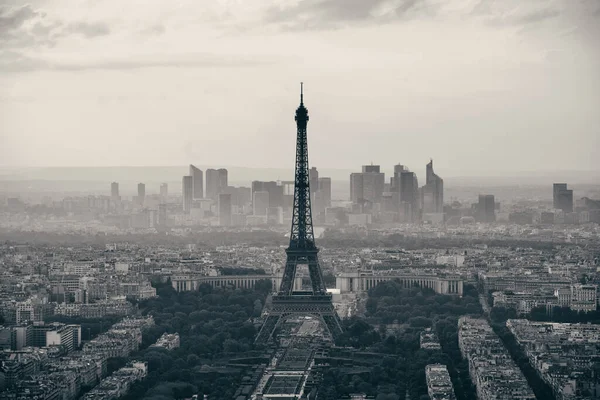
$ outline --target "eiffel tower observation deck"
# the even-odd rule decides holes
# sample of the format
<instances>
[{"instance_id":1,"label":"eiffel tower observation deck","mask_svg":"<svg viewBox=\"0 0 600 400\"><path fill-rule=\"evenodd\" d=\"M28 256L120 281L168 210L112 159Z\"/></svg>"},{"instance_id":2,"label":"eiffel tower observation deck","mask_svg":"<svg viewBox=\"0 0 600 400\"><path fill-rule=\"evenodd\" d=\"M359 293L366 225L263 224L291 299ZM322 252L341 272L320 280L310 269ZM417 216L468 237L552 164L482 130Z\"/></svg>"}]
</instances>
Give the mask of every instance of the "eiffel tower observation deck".
<instances>
[{"instance_id":1,"label":"eiffel tower observation deck","mask_svg":"<svg viewBox=\"0 0 600 400\"><path fill-rule=\"evenodd\" d=\"M295 180L293 212L289 246L286 250L287 259L280 287L277 293L273 295L271 309L265 310L268 315L256 338L256 343L265 343L272 337L273 333L282 320L292 316L304 316L309 315L319 318L326 331L333 339L342 332L340 320L333 306L331 295L327 293L318 257L318 249L315 243L312 220L309 173L307 134L307 124L309 120L308 111L303 102L303 84L301 84L300 104L296 111L295 118L297 129L295 168ZM307 265L311 282L311 291L294 292L294 282L298 265Z\"/></svg>"}]
</instances>

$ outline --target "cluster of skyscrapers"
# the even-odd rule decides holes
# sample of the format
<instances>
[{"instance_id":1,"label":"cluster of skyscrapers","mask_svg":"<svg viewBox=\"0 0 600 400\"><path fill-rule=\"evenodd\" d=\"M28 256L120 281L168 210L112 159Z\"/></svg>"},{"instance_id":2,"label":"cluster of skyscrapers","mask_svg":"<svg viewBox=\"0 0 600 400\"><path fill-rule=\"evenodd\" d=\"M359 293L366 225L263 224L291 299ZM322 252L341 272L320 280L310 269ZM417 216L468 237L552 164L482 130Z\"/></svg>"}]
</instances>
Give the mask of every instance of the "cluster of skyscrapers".
<instances>
[{"instance_id":1,"label":"cluster of skyscrapers","mask_svg":"<svg viewBox=\"0 0 600 400\"><path fill-rule=\"evenodd\" d=\"M443 222L443 179L436 175L433 169L432 159L426 166L426 184L419 189L417 176L404 165L400 164L394 166L394 172L388 184L385 180L385 175L380 169L380 165L364 165L360 173L351 173L350 178L350 198L356 212L368 214L379 213L383 215L384 220L411 223L423 220Z\"/></svg>"},{"instance_id":2,"label":"cluster of skyscrapers","mask_svg":"<svg viewBox=\"0 0 600 400\"><path fill-rule=\"evenodd\" d=\"M228 170L223 168L217 169L206 169L206 194L204 186L204 172L200 169L193 165L189 165L189 175L183 176L182 183L182 209L185 214L191 214L195 208L204 215L205 211L211 212L212 205L216 203L218 208L219 224L223 226L227 226L231 225L231 219L232 197L237 188L228 186Z\"/></svg>"},{"instance_id":3,"label":"cluster of skyscrapers","mask_svg":"<svg viewBox=\"0 0 600 400\"><path fill-rule=\"evenodd\" d=\"M252 181L251 187L235 187L228 184L228 169L207 169L205 174L206 182L204 187L204 174L202 170L190 164L189 175L183 176L182 183L182 211L193 219L198 220L217 215L219 226L241 226L248 225L281 224L291 218L291 210L293 205L294 181ZM318 169L313 167L310 171L310 178L311 196L313 203L313 209L316 215L324 213L326 208L331 206L331 177L319 177Z\"/></svg>"}]
</instances>

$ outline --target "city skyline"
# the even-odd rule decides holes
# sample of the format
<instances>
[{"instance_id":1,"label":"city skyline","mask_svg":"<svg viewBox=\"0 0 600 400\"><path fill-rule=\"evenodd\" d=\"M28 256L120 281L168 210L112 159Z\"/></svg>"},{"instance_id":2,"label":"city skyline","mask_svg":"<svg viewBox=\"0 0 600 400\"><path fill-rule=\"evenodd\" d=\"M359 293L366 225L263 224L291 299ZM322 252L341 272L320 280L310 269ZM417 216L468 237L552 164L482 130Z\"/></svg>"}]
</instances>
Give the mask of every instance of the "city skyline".
<instances>
[{"instance_id":1,"label":"city skyline","mask_svg":"<svg viewBox=\"0 0 600 400\"><path fill-rule=\"evenodd\" d=\"M444 3L428 0L395 3L379 2L342 8L336 3L304 1L289 5L218 2L211 6L188 3L175 8L149 1L141 14L134 5L88 4L75 8L60 2L37 0L23 7L10 0L0 10L5 38L0 42L2 166L208 164L288 167L292 153L287 144L294 139L284 130L298 82L303 79L314 109L311 159L316 166L350 168L377 158L380 165L419 165L423 159L435 158L439 165L447 165L446 175L463 175L475 167L481 175L527 171L551 171L557 164L568 170L600 171L597 135L599 99L598 5L595 1L499 2L468 0ZM269 157L255 157L247 152L249 144ZM187 39L192 36L209 38L201 44Z\"/></svg>"}]
</instances>

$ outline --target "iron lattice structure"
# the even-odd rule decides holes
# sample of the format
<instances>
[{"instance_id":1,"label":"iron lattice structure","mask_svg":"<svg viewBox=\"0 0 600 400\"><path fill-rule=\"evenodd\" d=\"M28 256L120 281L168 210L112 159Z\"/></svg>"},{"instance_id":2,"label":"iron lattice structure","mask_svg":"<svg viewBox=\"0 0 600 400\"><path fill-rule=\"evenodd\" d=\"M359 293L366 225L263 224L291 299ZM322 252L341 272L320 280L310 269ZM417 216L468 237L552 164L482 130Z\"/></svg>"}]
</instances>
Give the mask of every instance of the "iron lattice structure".
<instances>
[{"instance_id":1,"label":"iron lattice structure","mask_svg":"<svg viewBox=\"0 0 600 400\"><path fill-rule=\"evenodd\" d=\"M312 219L310 189L307 136L307 123L309 119L308 112L303 102L303 88L301 83L300 104L296 111L295 118L297 129L294 200L292 223L289 246L286 250L287 258L280 288L277 294L273 296L271 309L267 311L268 316L256 339L257 342L267 342L281 320L291 315L308 314L318 317L333 338L342 332L340 320L333 306L330 295L326 293L326 289L318 258L318 249L315 243ZM294 292L294 282L298 265L307 265L312 288L312 292L299 294Z\"/></svg>"}]
</instances>

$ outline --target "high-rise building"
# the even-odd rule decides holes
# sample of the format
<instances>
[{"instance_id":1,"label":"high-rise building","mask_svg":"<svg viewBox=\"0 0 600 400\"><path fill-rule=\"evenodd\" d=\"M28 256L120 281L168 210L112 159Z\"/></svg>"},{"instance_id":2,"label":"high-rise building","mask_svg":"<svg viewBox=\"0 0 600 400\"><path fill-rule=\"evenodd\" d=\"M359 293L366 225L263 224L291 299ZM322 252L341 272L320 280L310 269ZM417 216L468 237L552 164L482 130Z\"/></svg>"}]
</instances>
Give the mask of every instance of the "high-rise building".
<instances>
[{"instance_id":1,"label":"high-rise building","mask_svg":"<svg viewBox=\"0 0 600 400\"><path fill-rule=\"evenodd\" d=\"M331 207L332 192L331 179L330 177L323 177L318 179L318 183L319 189L322 193L322 196L325 207Z\"/></svg>"},{"instance_id":2,"label":"high-rise building","mask_svg":"<svg viewBox=\"0 0 600 400\"><path fill-rule=\"evenodd\" d=\"M228 185L228 170L223 168L219 169L218 168L218 172L219 186L220 190L227 187Z\"/></svg>"},{"instance_id":3,"label":"high-rise building","mask_svg":"<svg viewBox=\"0 0 600 400\"><path fill-rule=\"evenodd\" d=\"M218 217L220 226L231 226L232 222L232 195L230 194L220 193L218 200Z\"/></svg>"},{"instance_id":4,"label":"high-rise building","mask_svg":"<svg viewBox=\"0 0 600 400\"><path fill-rule=\"evenodd\" d=\"M268 191L254 191L253 194L253 215L267 216L267 210L270 205L270 197Z\"/></svg>"},{"instance_id":5,"label":"high-rise building","mask_svg":"<svg viewBox=\"0 0 600 400\"><path fill-rule=\"evenodd\" d=\"M283 203L284 195L283 197L284 190L284 186L274 181L252 181L252 195L254 199L254 192L265 191L269 193L269 207L283 207Z\"/></svg>"},{"instance_id":6,"label":"high-rise building","mask_svg":"<svg viewBox=\"0 0 600 400\"><path fill-rule=\"evenodd\" d=\"M431 160L426 166L426 183L422 188L421 192L422 196L422 205L423 213L443 213L443 179L436 175L433 169L433 161Z\"/></svg>"},{"instance_id":7,"label":"high-rise building","mask_svg":"<svg viewBox=\"0 0 600 400\"><path fill-rule=\"evenodd\" d=\"M158 226L161 228L166 228L167 226L167 205L163 203L159 204L158 215Z\"/></svg>"},{"instance_id":8,"label":"high-rise building","mask_svg":"<svg viewBox=\"0 0 600 400\"><path fill-rule=\"evenodd\" d=\"M565 212L573 212L573 191L567 188L567 183L553 183L553 205L554 209L559 209Z\"/></svg>"},{"instance_id":9,"label":"high-rise building","mask_svg":"<svg viewBox=\"0 0 600 400\"><path fill-rule=\"evenodd\" d=\"M182 183L182 189L183 211L185 213L190 213L192 207L193 199L193 183L192 176L183 176Z\"/></svg>"},{"instance_id":10,"label":"high-rise building","mask_svg":"<svg viewBox=\"0 0 600 400\"><path fill-rule=\"evenodd\" d=\"M351 199L353 203L361 205L367 208L372 208L374 204L378 204L381 203L385 181L384 173L380 172L380 165L367 165L362 167L362 173L352 173L350 176L350 189Z\"/></svg>"},{"instance_id":11,"label":"high-rise building","mask_svg":"<svg viewBox=\"0 0 600 400\"><path fill-rule=\"evenodd\" d=\"M319 175L318 171L316 167L312 167L309 171L309 179L310 191L311 195L314 193L319 189L318 184L319 179Z\"/></svg>"},{"instance_id":12,"label":"high-rise building","mask_svg":"<svg viewBox=\"0 0 600 400\"><path fill-rule=\"evenodd\" d=\"M395 205L395 212L397 212L399 221L404 222L416 222L420 214L420 197L417 177L415 173L410 171L407 167L401 164L394 165L394 175L390 180L391 203Z\"/></svg>"},{"instance_id":13,"label":"high-rise building","mask_svg":"<svg viewBox=\"0 0 600 400\"><path fill-rule=\"evenodd\" d=\"M206 197L216 201L218 200L218 196L228 185L228 171L225 169L206 169Z\"/></svg>"},{"instance_id":14,"label":"high-rise building","mask_svg":"<svg viewBox=\"0 0 600 400\"><path fill-rule=\"evenodd\" d=\"M327 207L331 207L331 178L327 177L323 177L318 179L317 183L318 185L318 189L312 193L312 210L314 218L324 217L324 213ZM311 184L311 192L312 190L312 182Z\"/></svg>"},{"instance_id":15,"label":"high-rise building","mask_svg":"<svg viewBox=\"0 0 600 400\"><path fill-rule=\"evenodd\" d=\"M399 173L399 178L397 182L399 182L398 194L399 202L399 213L400 217L403 222L417 222L419 215L419 204L420 202L419 195L417 175L406 168Z\"/></svg>"},{"instance_id":16,"label":"high-rise building","mask_svg":"<svg viewBox=\"0 0 600 400\"><path fill-rule=\"evenodd\" d=\"M137 198L139 205L143 206L145 202L145 184L143 183L138 183L138 196Z\"/></svg>"},{"instance_id":17,"label":"high-rise building","mask_svg":"<svg viewBox=\"0 0 600 400\"><path fill-rule=\"evenodd\" d=\"M495 200L494 195L479 195L479 201L477 207L477 221L487 223L495 222L496 218L495 211Z\"/></svg>"},{"instance_id":18,"label":"high-rise building","mask_svg":"<svg viewBox=\"0 0 600 400\"><path fill-rule=\"evenodd\" d=\"M203 175L203 171L193 165L190 164L189 169L189 174L192 178L192 187L193 199L200 199L204 197L204 188Z\"/></svg>"},{"instance_id":19,"label":"high-rise building","mask_svg":"<svg viewBox=\"0 0 600 400\"><path fill-rule=\"evenodd\" d=\"M161 201L166 202L166 201L168 197L168 184L166 183L161 183L160 188L160 195Z\"/></svg>"},{"instance_id":20,"label":"high-rise building","mask_svg":"<svg viewBox=\"0 0 600 400\"><path fill-rule=\"evenodd\" d=\"M117 182L112 182L111 185L111 197L113 200L117 200L119 197L119 183Z\"/></svg>"}]
</instances>

